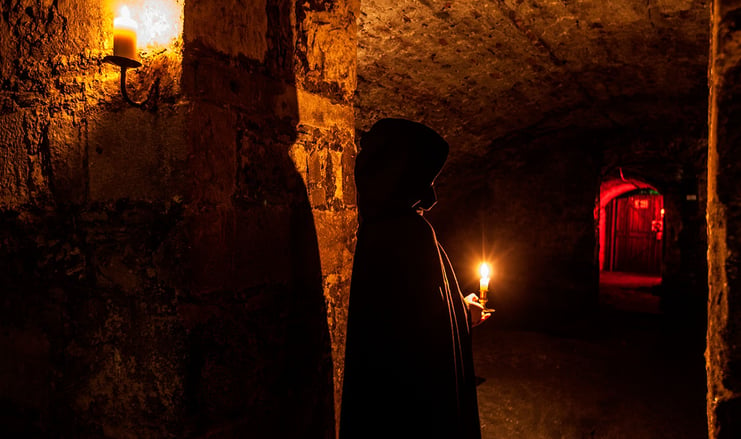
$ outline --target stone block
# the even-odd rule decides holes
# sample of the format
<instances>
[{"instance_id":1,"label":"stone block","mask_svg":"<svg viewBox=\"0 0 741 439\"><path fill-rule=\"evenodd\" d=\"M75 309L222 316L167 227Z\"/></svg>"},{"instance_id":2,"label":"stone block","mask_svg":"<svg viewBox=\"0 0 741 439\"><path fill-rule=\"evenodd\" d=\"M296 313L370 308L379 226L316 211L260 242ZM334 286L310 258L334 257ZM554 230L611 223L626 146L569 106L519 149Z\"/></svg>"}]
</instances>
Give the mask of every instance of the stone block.
<instances>
[{"instance_id":1,"label":"stone block","mask_svg":"<svg viewBox=\"0 0 741 439\"><path fill-rule=\"evenodd\" d=\"M296 164L291 156L298 158L297 154L306 153L300 148L292 148L291 144L295 136L295 127L291 124L267 120L263 121L254 121L247 127L240 131L238 142L238 195L240 200L253 203L282 204L305 201L306 197L306 189L304 181Z\"/></svg>"},{"instance_id":2,"label":"stone block","mask_svg":"<svg viewBox=\"0 0 741 439\"><path fill-rule=\"evenodd\" d=\"M322 95L299 88L297 91L297 96L299 120L301 124L317 128L332 128L336 127L341 129L354 130L354 116L352 106L345 104L337 104L330 99Z\"/></svg>"},{"instance_id":3,"label":"stone block","mask_svg":"<svg viewBox=\"0 0 741 439\"><path fill-rule=\"evenodd\" d=\"M24 141L24 112L17 112L0 116L0 138L3 142L0 146L0 206L8 208L19 206L30 201L30 191L28 185L28 178L29 168L27 147Z\"/></svg>"},{"instance_id":4,"label":"stone block","mask_svg":"<svg viewBox=\"0 0 741 439\"><path fill-rule=\"evenodd\" d=\"M51 117L48 132L49 150L52 172L54 198L59 202L79 204L87 198L87 177L85 144L82 139L82 129L78 121L76 121L73 114L63 111Z\"/></svg>"},{"instance_id":5,"label":"stone block","mask_svg":"<svg viewBox=\"0 0 741 439\"><path fill-rule=\"evenodd\" d=\"M339 208L345 204L345 191L348 184L354 184L352 177L352 168L354 161L354 155L345 156L345 151L348 147L354 150L353 136L352 131L341 125L332 125L326 128L318 128L302 123L299 127L299 134L294 149L301 148L304 152L307 165L307 188L314 208ZM348 189L354 205L354 185ZM346 163L349 158L353 163ZM350 175L346 174L349 168Z\"/></svg>"},{"instance_id":6,"label":"stone block","mask_svg":"<svg viewBox=\"0 0 741 439\"><path fill-rule=\"evenodd\" d=\"M205 294L230 287L233 273L234 243L235 224L234 213L231 207L223 206L215 207L200 207L189 212L188 217L190 241L190 248L187 265L190 269L190 282L192 286L192 294L196 295Z\"/></svg>"},{"instance_id":7,"label":"stone block","mask_svg":"<svg viewBox=\"0 0 741 439\"><path fill-rule=\"evenodd\" d=\"M266 0L247 1L243 0L222 1L219 7L215 7L211 2L186 2L185 10L184 39L186 43L198 42L224 54L232 56L243 56L260 61L264 60L268 47L267 41L268 19L266 10L267 4Z\"/></svg>"},{"instance_id":8,"label":"stone block","mask_svg":"<svg viewBox=\"0 0 741 439\"><path fill-rule=\"evenodd\" d=\"M309 190L310 200L312 207L319 209L325 208L328 200L327 194L325 189L321 187L315 187Z\"/></svg>"},{"instance_id":9,"label":"stone block","mask_svg":"<svg viewBox=\"0 0 741 439\"><path fill-rule=\"evenodd\" d=\"M354 241L357 224L356 212L352 210L329 211L319 210L314 210L314 216L316 224L316 233L320 251L322 272L326 276L330 274L340 276L340 279L349 279L351 270L355 242Z\"/></svg>"},{"instance_id":10,"label":"stone block","mask_svg":"<svg viewBox=\"0 0 741 439\"><path fill-rule=\"evenodd\" d=\"M185 134L185 115L182 107L167 107L159 109L156 113L145 112L137 108L128 108L118 112L102 112L91 115L88 119L88 150L90 189L90 200L95 201L115 200L121 198L140 200L165 200L182 194L184 189L184 170L188 151Z\"/></svg>"},{"instance_id":11,"label":"stone block","mask_svg":"<svg viewBox=\"0 0 741 439\"><path fill-rule=\"evenodd\" d=\"M356 191L354 177L354 172L356 153L354 143L350 142L343 147L342 154L342 159L341 163L342 173L342 201L346 207L354 207L356 204Z\"/></svg>"},{"instance_id":12,"label":"stone block","mask_svg":"<svg viewBox=\"0 0 741 439\"><path fill-rule=\"evenodd\" d=\"M195 201L219 204L227 202L234 192L235 188L235 176L237 165L237 135L236 122L234 114L218 106L201 102L195 102L189 109L187 130L189 143L191 149L188 161L188 168L191 178L190 182L192 190L191 198Z\"/></svg>"},{"instance_id":13,"label":"stone block","mask_svg":"<svg viewBox=\"0 0 741 439\"><path fill-rule=\"evenodd\" d=\"M184 387L185 335L175 317L160 313L146 305L146 299L142 299L135 305L120 302L109 295L105 308L97 316L80 316L95 337L86 343L71 342L65 353L68 364L63 384L77 388L72 403L77 416L76 422L101 431L102 435L109 437L150 437L160 435L164 425L172 425L183 416L181 403ZM183 427L170 427L171 431L176 431ZM151 419L159 420L152 424Z\"/></svg>"},{"instance_id":14,"label":"stone block","mask_svg":"<svg viewBox=\"0 0 741 439\"><path fill-rule=\"evenodd\" d=\"M344 198L343 194L345 178L344 173L344 167L342 161L343 155L343 151L333 150L329 152L328 160L327 179L327 185L331 192L330 197L338 202L342 204Z\"/></svg>"},{"instance_id":15,"label":"stone block","mask_svg":"<svg viewBox=\"0 0 741 439\"><path fill-rule=\"evenodd\" d=\"M112 51L113 37L113 20L115 11L104 2L89 0L73 0L58 3L56 7L59 21L64 23L64 31L57 34L60 38L67 37L64 52L72 54L86 50Z\"/></svg>"},{"instance_id":16,"label":"stone block","mask_svg":"<svg viewBox=\"0 0 741 439\"><path fill-rule=\"evenodd\" d=\"M348 3L324 10L320 7L315 10L302 10L303 19L297 45L298 82L306 89L340 101L348 102L352 98L356 85L356 64L357 28L354 13L360 9L353 9L354 3Z\"/></svg>"},{"instance_id":17,"label":"stone block","mask_svg":"<svg viewBox=\"0 0 741 439\"><path fill-rule=\"evenodd\" d=\"M328 151L325 149L320 149L312 152L309 157L309 187L320 187L325 186L326 171L328 156Z\"/></svg>"},{"instance_id":18,"label":"stone block","mask_svg":"<svg viewBox=\"0 0 741 439\"><path fill-rule=\"evenodd\" d=\"M297 119L297 103L296 92L292 73L278 72L274 74L264 72L264 68L253 61L227 59L203 47L192 47L185 50L182 82L184 93L192 98L222 105L229 105L249 113L257 118L273 117L278 118Z\"/></svg>"},{"instance_id":19,"label":"stone block","mask_svg":"<svg viewBox=\"0 0 741 439\"><path fill-rule=\"evenodd\" d=\"M272 206L244 209L238 209L236 213L236 229L233 243L235 254L234 265L238 288L247 288L262 285L284 285L289 283L296 269L295 264L299 259L295 257L295 253L307 250L299 247L298 242L291 242L292 237L296 234L292 231L292 208L288 206ZM306 230L311 230L307 224Z\"/></svg>"}]
</instances>

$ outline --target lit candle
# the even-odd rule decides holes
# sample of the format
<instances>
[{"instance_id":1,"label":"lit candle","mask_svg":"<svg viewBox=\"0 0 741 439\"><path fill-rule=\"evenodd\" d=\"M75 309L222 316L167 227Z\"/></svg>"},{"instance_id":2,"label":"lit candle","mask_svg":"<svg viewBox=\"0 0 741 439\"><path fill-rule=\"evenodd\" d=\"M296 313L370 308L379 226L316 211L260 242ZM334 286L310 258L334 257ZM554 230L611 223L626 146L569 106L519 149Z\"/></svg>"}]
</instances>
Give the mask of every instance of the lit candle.
<instances>
[{"instance_id":1,"label":"lit candle","mask_svg":"<svg viewBox=\"0 0 741 439\"><path fill-rule=\"evenodd\" d=\"M485 307L486 306L488 289L489 288L490 272L490 266L486 263L481 263L479 270L481 276L480 283L480 300L481 304Z\"/></svg>"},{"instance_id":2,"label":"lit candle","mask_svg":"<svg viewBox=\"0 0 741 439\"><path fill-rule=\"evenodd\" d=\"M118 56L134 60L136 59L137 37L137 24L130 16L129 8L123 5L120 11L120 16L114 18L114 56Z\"/></svg>"}]
</instances>

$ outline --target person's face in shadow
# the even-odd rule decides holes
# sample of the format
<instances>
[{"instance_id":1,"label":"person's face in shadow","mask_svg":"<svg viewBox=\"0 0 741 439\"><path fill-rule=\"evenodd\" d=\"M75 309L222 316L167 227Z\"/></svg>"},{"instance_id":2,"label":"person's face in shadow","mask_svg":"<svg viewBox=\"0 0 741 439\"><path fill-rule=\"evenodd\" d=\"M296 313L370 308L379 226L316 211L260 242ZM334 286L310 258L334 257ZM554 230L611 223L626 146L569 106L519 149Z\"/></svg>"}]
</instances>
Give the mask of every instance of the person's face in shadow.
<instances>
[{"instance_id":1,"label":"person's face in shadow","mask_svg":"<svg viewBox=\"0 0 741 439\"><path fill-rule=\"evenodd\" d=\"M436 198L431 185L445 162L449 148L445 140L431 129L419 123L401 119L382 119L373 126L370 131L360 136L360 150L356 159L355 175L358 206L361 216L382 214L393 210L418 209L427 210L435 204Z\"/></svg>"},{"instance_id":2,"label":"person's face in shadow","mask_svg":"<svg viewBox=\"0 0 741 439\"><path fill-rule=\"evenodd\" d=\"M408 172L405 154L401 153L397 155L376 151L363 150L361 141L361 150L358 154L355 167L358 203L363 208L367 207L380 208L390 208L402 205L406 197L406 189L403 184L404 178Z\"/></svg>"}]
</instances>

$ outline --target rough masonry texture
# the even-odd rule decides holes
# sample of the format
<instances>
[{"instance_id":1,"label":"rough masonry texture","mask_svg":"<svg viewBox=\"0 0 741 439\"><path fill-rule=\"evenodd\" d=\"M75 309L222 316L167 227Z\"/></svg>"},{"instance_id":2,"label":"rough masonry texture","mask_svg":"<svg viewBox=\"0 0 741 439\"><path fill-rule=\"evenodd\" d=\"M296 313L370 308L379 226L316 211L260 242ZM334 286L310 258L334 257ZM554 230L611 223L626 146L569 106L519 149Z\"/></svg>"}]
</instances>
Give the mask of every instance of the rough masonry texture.
<instances>
[{"instance_id":1,"label":"rough masonry texture","mask_svg":"<svg viewBox=\"0 0 741 439\"><path fill-rule=\"evenodd\" d=\"M741 197L738 186L741 169L741 130L741 90L738 79L741 68L741 52L738 45L739 39L738 22L741 10L737 2L714 1L712 13L712 41L710 73L710 122L708 180L708 260L709 264L708 341L706 353L708 380L708 412L710 437L721 439L737 437L741 434L741 306L741 279L739 271L741 244Z\"/></svg>"},{"instance_id":2,"label":"rough masonry texture","mask_svg":"<svg viewBox=\"0 0 741 439\"><path fill-rule=\"evenodd\" d=\"M143 110L125 105L118 91L118 69L101 60L112 51L113 1L2 1L0 24L0 282L2 286L0 388L3 434L90 437L289 437L333 437L341 382L347 297L356 223L352 174L355 129L351 101L355 86L356 2L231 1L171 3L182 10L183 34L173 45L144 53L143 68L129 72L129 94L137 101L154 92L151 104Z\"/></svg>"}]
</instances>

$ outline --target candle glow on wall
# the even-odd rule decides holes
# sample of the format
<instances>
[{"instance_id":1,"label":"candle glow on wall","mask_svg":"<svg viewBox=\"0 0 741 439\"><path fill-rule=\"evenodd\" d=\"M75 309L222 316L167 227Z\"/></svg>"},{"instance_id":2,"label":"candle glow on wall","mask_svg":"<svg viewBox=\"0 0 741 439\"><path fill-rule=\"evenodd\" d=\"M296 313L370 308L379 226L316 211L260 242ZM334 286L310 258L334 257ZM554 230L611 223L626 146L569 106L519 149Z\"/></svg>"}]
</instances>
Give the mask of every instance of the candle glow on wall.
<instances>
[{"instance_id":1,"label":"candle glow on wall","mask_svg":"<svg viewBox=\"0 0 741 439\"><path fill-rule=\"evenodd\" d=\"M111 3L111 9L116 17L120 16L122 8L127 8L131 20L137 23L137 49L158 49L167 47L177 42L182 34L183 22L183 8L184 0L117 0Z\"/></svg>"},{"instance_id":2,"label":"candle glow on wall","mask_svg":"<svg viewBox=\"0 0 741 439\"><path fill-rule=\"evenodd\" d=\"M126 88L126 73L128 69L136 69L156 59L165 59L172 54L180 56L179 50L172 51L167 49L174 47L182 47L181 38L183 19L183 0L117 0L110 5L115 12L113 23L113 53L104 57L102 61L120 67L120 90L124 101L134 106L144 109L156 108L150 105L151 98L158 93L150 93L144 101L133 101L128 95ZM158 79L153 84L159 84ZM159 56L165 54L165 58Z\"/></svg>"}]
</instances>

